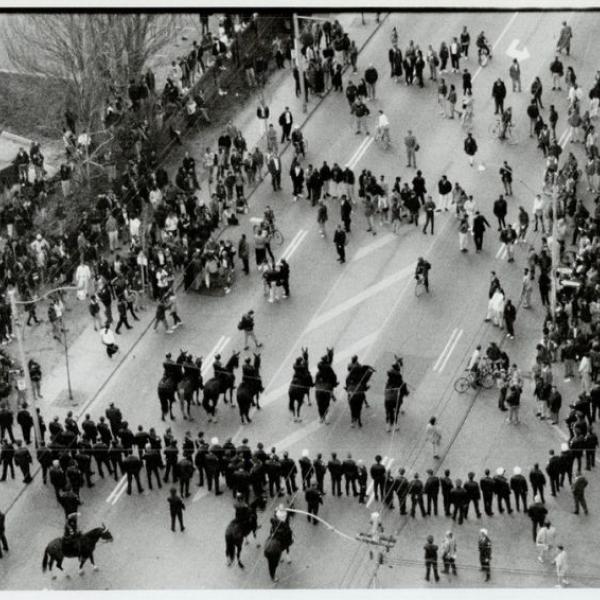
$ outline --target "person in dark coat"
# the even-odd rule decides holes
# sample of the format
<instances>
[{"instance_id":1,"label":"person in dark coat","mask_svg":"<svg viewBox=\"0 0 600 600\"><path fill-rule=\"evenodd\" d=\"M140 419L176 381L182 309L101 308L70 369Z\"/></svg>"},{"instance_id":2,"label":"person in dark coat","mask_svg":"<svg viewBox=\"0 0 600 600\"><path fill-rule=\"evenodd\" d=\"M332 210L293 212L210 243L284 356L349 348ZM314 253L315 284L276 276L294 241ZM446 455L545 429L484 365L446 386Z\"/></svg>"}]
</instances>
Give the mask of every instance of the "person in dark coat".
<instances>
[{"instance_id":1,"label":"person in dark coat","mask_svg":"<svg viewBox=\"0 0 600 600\"><path fill-rule=\"evenodd\" d=\"M535 463L533 468L529 474L529 481L531 485L532 490L532 494L535 498L538 494L542 503L545 503L544 494L544 488L546 484L546 478L544 474L540 469L538 463Z\"/></svg>"},{"instance_id":2,"label":"person in dark coat","mask_svg":"<svg viewBox=\"0 0 600 600\"><path fill-rule=\"evenodd\" d=\"M310 515L314 515L318 515L319 505L323 504L322 495L318 487L318 483L313 483L305 492L305 499L307 503L307 511L309 515L307 515L307 520L315 525L318 525L318 520L311 517Z\"/></svg>"},{"instance_id":3,"label":"person in dark coat","mask_svg":"<svg viewBox=\"0 0 600 600\"><path fill-rule=\"evenodd\" d=\"M502 114L504 111L504 100L507 93L505 85L501 78L498 78L494 83L492 89L492 97L494 98L495 108L495 114Z\"/></svg>"},{"instance_id":4,"label":"person in dark coat","mask_svg":"<svg viewBox=\"0 0 600 600\"><path fill-rule=\"evenodd\" d=\"M439 581L438 566L438 546L434 542L433 536L429 535L427 538L427 542L424 547L424 554L426 571L425 576L426 581L430 581L430 574L433 569L434 578L437 583Z\"/></svg>"},{"instance_id":5,"label":"person in dark coat","mask_svg":"<svg viewBox=\"0 0 600 600\"><path fill-rule=\"evenodd\" d=\"M104 474L103 467L104 465L111 476L113 474L111 465L110 465L108 453L108 445L101 440L94 444L93 449L93 455L95 459L98 472L99 476L104 479Z\"/></svg>"},{"instance_id":6,"label":"person in dark coat","mask_svg":"<svg viewBox=\"0 0 600 600\"><path fill-rule=\"evenodd\" d=\"M401 51L395 43L392 48L388 51L388 58L390 65L390 77L395 79L397 83L402 75L402 66L403 60Z\"/></svg>"},{"instance_id":7,"label":"person in dark coat","mask_svg":"<svg viewBox=\"0 0 600 600\"><path fill-rule=\"evenodd\" d=\"M142 468L142 461L138 456L129 451L127 456L123 461L123 470L127 477L127 494L131 496L132 490L132 484L134 478L137 485L138 493L142 494L144 490L141 485L140 476L140 472Z\"/></svg>"},{"instance_id":8,"label":"person in dark coat","mask_svg":"<svg viewBox=\"0 0 600 600\"><path fill-rule=\"evenodd\" d=\"M190 496L189 487L189 483L193 476L194 466L191 460L185 456L177 463L177 472L180 485L180 496L186 498Z\"/></svg>"},{"instance_id":9,"label":"person in dark coat","mask_svg":"<svg viewBox=\"0 0 600 600\"><path fill-rule=\"evenodd\" d=\"M23 403L21 410L17 414L17 423L20 425L25 443L28 446L31 442L31 432L34 424L32 416L28 409L27 403Z\"/></svg>"},{"instance_id":10,"label":"person in dark coat","mask_svg":"<svg viewBox=\"0 0 600 600\"><path fill-rule=\"evenodd\" d=\"M220 473L219 460L216 454L215 454L210 447L209 450L205 457L205 470L207 482L207 488L209 492L212 491L214 483L215 495L220 495L223 493L219 488L220 479L219 478Z\"/></svg>"},{"instance_id":11,"label":"person in dark coat","mask_svg":"<svg viewBox=\"0 0 600 600\"><path fill-rule=\"evenodd\" d=\"M147 443L142 458L145 463L147 477L148 487L151 491L153 489L152 482L152 476L154 473L159 489L162 488L161 477L160 478L159 468L162 462L161 459L160 450L152 447L150 443Z\"/></svg>"},{"instance_id":12,"label":"person in dark coat","mask_svg":"<svg viewBox=\"0 0 600 600\"><path fill-rule=\"evenodd\" d=\"M48 448L44 442L40 442L37 452L37 459L39 463L42 470L42 478L44 486L47 482L48 471L52 465L53 460L53 456L52 451Z\"/></svg>"},{"instance_id":13,"label":"person in dark coat","mask_svg":"<svg viewBox=\"0 0 600 600\"><path fill-rule=\"evenodd\" d=\"M385 467L382 463L382 459L381 455L375 455L375 463L371 466L370 473L371 477L373 480L373 489L376 502L379 501L380 493L383 499L383 487L385 479L386 471Z\"/></svg>"},{"instance_id":14,"label":"person in dark coat","mask_svg":"<svg viewBox=\"0 0 600 600\"><path fill-rule=\"evenodd\" d=\"M340 212L341 220L344 225L344 229L346 233L351 233L351 225L352 205L346 196L347 195L342 195L341 198L340 208ZM335 237L334 240L335 243Z\"/></svg>"},{"instance_id":15,"label":"person in dark coat","mask_svg":"<svg viewBox=\"0 0 600 600\"><path fill-rule=\"evenodd\" d=\"M522 474L521 468L517 466L513 470L513 475L510 480L510 487L513 492L515 500L516 510L520 513L520 505L522 502L523 508L523 512L527 512L527 500L528 486L526 478Z\"/></svg>"},{"instance_id":16,"label":"person in dark coat","mask_svg":"<svg viewBox=\"0 0 600 600\"><path fill-rule=\"evenodd\" d=\"M486 218L478 211L476 211L476 214L473 220L473 235L477 253L481 252L482 248L484 232L490 225Z\"/></svg>"},{"instance_id":17,"label":"person in dark coat","mask_svg":"<svg viewBox=\"0 0 600 600\"><path fill-rule=\"evenodd\" d=\"M494 483L494 492L497 498L498 512L502 514L504 511L503 504L505 504L509 514L513 513L510 501L510 486L505 476L505 472L504 468L500 467L496 470L496 474L493 479Z\"/></svg>"},{"instance_id":18,"label":"person in dark coat","mask_svg":"<svg viewBox=\"0 0 600 600\"><path fill-rule=\"evenodd\" d=\"M434 475L432 468L427 470L428 477L425 482L424 487L424 491L427 497L427 515L431 516L433 507L433 512L435 516L438 516L438 501L440 486L440 479Z\"/></svg>"},{"instance_id":19,"label":"person in dark coat","mask_svg":"<svg viewBox=\"0 0 600 600\"><path fill-rule=\"evenodd\" d=\"M333 241L337 251L338 255L338 262L345 263L345 248L347 241L346 234L341 224L339 224L334 234Z\"/></svg>"},{"instance_id":20,"label":"person in dark coat","mask_svg":"<svg viewBox=\"0 0 600 600\"><path fill-rule=\"evenodd\" d=\"M337 453L332 453L331 458L327 464L327 468L329 472L331 481L331 490L332 496L342 496L341 485L343 471L343 466L341 461L337 457Z\"/></svg>"},{"instance_id":21,"label":"person in dark coat","mask_svg":"<svg viewBox=\"0 0 600 600\"><path fill-rule=\"evenodd\" d=\"M485 469L484 473L484 477L481 478L479 483L481 491L483 498L484 512L489 516L493 516L492 505L493 498L495 489L495 485L494 480L490 475L490 469Z\"/></svg>"},{"instance_id":22,"label":"person in dark coat","mask_svg":"<svg viewBox=\"0 0 600 600\"><path fill-rule=\"evenodd\" d=\"M0 510L0 558L3 558L3 550L7 552L9 551L9 549L5 533L5 514Z\"/></svg>"},{"instance_id":23,"label":"person in dark coat","mask_svg":"<svg viewBox=\"0 0 600 600\"><path fill-rule=\"evenodd\" d=\"M537 494L534 498L534 502L528 507L527 512L532 522L532 531L533 541L535 544L537 537L537 533L538 527L541 527L545 523L548 512L542 501L540 496Z\"/></svg>"},{"instance_id":24,"label":"person in dark coat","mask_svg":"<svg viewBox=\"0 0 600 600\"><path fill-rule=\"evenodd\" d=\"M179 521L180 529L181 533L185 530L183 523L183 512L185 509L185 505L181 497L177 495L177 491L174 487L170 489L170 495L167 499L169 506L171 521L171 530L175 532L176 519Z\"/></svg>"},{"instance_id":25,"label":"person in dark coat","mask_svg":"<svg viewBox=\"0 0 600 600\"><path fill-rule=\"evenodd\" d=\"M485 574L485 582L489 581L491 577L490 568L491 570L492 548L492 542L488 535L488 531L485 529L480 529L480 536L478 542L479 557L481 569Z\"/></svg>"},{"instance_id":26,"label":"person in dark coat","mask_svg":"<svg viewBox=\"0 0 600 600\"><path fill-rule=\"evenodd\" d=\"M551 495L555 497L561 486L560 477L562 468L561 459L560 457L555 455L554 450L551 449L549 452L550 457L548 463L546 467L546 472L550 480L551 491Z\"/></svg>"},{"instance_id":27,"label":"person in dark coat","mask_svg":"<svg viewBox=\"0 0 600 600\"><path fill-rule=\"evenodd\" d=\"M565 485L565 477L567 477L569 484L572 484L572 476L573 466L575 455L573 451L569 447L567 443L563 443L561 446L560 464L561 468L560 475L560 483L561 487Z\"/></svg>"},{"instance_id":28,"label":"person in dark coat","mask_svg":"<svg viewBox=\"0 0 600 600\"><path fill-rule=\"evenodd\" d=\"M78 496L72 489L68 484L62 492L60 492L59 501L65 513L65 517L77 512L77 510L81 503Z\"/></svg>"},{"instance_id":29,"label":"person in dark coat","mask_svg":"<svg viewBox=\"0 0 600 600\"><path fill-rule=\"evenodd\" d=\"M49 477L51 485L54 487L57 502L60 502L60 493L65 487L67 483L66 475L62 469L58 460L53 460L52 465L49 470Z\"/></svg>"},{"instance_id":30,"label":"person in dark coat","mask_svg":"<svg viewBox=\"0 0 600 600\"><path fill-rule=\"evenodd\" d=\"M29 450L25 447L23 447L22 440L17 440L14 455L14 464L20 468L23 475L23 483L27 484L31 482L32 478L30 474L30 466L32 463L32 458Z\"/></svg>"},{"instance_id":31,"label":"person in dark coat","mask_svg":"<svg viewBox=\"0 0 600 600\"><path fill-rule=\"evenodd\" d=\"M447 517L451 516L450 507L451 509L451 491L454 486L454 484L450 476L450 470L446 469L444 472L444 477L440 480L441 486L444 509L444 513Z\"/></svg>"},{"instance_id":32,"label":"person in dark coat","mask_svg":"<svg viewBox=\"0 0 600 600\"><path fill-rule=\"evenodd\" d=\"M350 488L352 489L353 497L356 497L358 494L356 485L358 474L358 468L356 462L352 459L352 455L348 452L347 458L343 461L342 466L342 472L344 477L345 483L345 488L346 496L350 496Z\"/></svg>"},{"instance_id":33,"label":"person in dark coat","mask_svg":"<svg viewBox=\"0 0 600 600\"><path fill-rule=\"evenodd\" d=\"M358 471L357 480L359 487L359 504L364 504L366 500L366 494L368 477L368 473L367 469L362 460L358 460L357 465Z\"/></svg>"},{"instance_id":34,"label":"person in dark coat","mask_svg":"<svg viewBox=\"0 0 600 600\"><path fill-rule=\"evenodd\" d=\"M413 480L409 483L408 494L411 499L411 508L410 513L412 518L414 519L417 505L420 509L422 517L426 517L427 513L425 509L423 498L423 482L419 478L418 473L415 473Z\"/></svg>"},{"instance_id":35,"label":"person in dark coat","mask_svg":"<svg viewBox=\"0 0 600 600\"><path fill-rule=\"evenodd\" d=\"M118 481L119 475L119 471L122 477L124 473L122 459L124 450L123 448L117 439L113 439L109 446L108 453L108 459L109 459L115 481Z\"/></svg>"},{"instance_id":36,"label":"person in dark coat","mask_svg":"<svg viewBox=\"0 0 600 600\"><path fill-rule=\"evenodd\" d=\"M296 475L298 470L295 461L289 457L288 451L284 451L282 456L281 465L281 474L286 486L286 491L289 496L295 493L298 489L296 482Z\"/></svg>"},{"instance_id":37,"label":"person in dark coat","mask_svg":"<svg viewBox=\"0 0 600 600\"><path fill-rule=\"evenodd\" d=\"M479 485L474 479L475 474L472 472L468 472L468 480L464 484L464 488L466 492L467 496L467 503L465 509L465 518L467 518L469 509L471 503L473 503L474 508L477 518L481 518L481 514L479 506L479 501L481 497L481 494Z\"/></svg>"},{"instance_id":38,"label":"person in dark coat","mask_svg":"<svg viewBox=\"0 0 600 600\"><path fill-rule=\"evenodd\" d=\"M406 500L408 495L409 485L408 479L405 476L405 468L400 468L394 482L394 487L398 498L400 515L407 515L406 506Z\"/></svg>"},{"instance_id":39,"label":"person in dark coat","mask_svg":"<svg viewBox=\"0 0 600 600\"><path fill-rule=\"evenodd\" d=\"M469 500L466 490L462 485L462 480L457 479L454 487L451 492L451 500L454 508L453 511L452 518L455 522L458 514L458 524L461 525L465 517Z\"/></svg>"}]
</instances>

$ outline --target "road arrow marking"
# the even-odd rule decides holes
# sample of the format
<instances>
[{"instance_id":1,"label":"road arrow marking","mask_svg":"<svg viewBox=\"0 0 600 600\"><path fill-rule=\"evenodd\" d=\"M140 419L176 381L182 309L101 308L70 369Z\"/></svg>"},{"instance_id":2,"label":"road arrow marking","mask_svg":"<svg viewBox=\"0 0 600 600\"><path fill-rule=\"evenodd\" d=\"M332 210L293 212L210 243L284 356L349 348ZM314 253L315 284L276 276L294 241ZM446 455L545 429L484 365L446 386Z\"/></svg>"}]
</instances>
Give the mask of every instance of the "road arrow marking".
<instances>
[{"instance_id":1,"label":"road arrow marking","mask_svg":"<svg viewBox=\"0 0 600 600\"><path fill-rule=\"evenodd\" d=\"M511 43L509 47L506 51L506 54L510 57L519 61L527 60L530 56L529 52L524 45L522 50L518 50L519 40L515 38Z\"/></svg>"}]
</instances>

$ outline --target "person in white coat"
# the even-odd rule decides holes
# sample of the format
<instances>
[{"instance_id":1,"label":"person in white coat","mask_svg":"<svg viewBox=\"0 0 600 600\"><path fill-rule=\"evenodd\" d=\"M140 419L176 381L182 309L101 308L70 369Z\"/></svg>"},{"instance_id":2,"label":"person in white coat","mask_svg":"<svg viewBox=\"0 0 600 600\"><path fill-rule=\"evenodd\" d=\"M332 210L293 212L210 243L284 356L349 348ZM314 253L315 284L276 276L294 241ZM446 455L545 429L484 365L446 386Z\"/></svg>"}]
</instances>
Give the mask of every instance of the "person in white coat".
<instances>
[{"instance_id":1,"label":"person in white coat","mask_svg":"<svg viewBox=\"0 0 600 600\"><path fill-rule=\"evenodd\" d=\"M82 260L75 272L75 281L77 288L77 296L79 300L84 300L91 292L90 286L92 278L91 268L84 262Z\"/></svg>"},{"instance_id":2,"label":"person in white coat","mask_svg":"<svg viewBox=\"0 0 600 600\"><path fill-rule=\"evenodd\" d=\"M537 559L540 563L544 563L546 559L550 557L554 550L555 545L556 529L552 526L550 522L546 522L538 531L536 538L536 543L539 553Z\"/></svg>"},{"instance_id":3,"label":"person in white coat","mask_svg":"<svg viewBox=\"0 0 600 600\"><path fill-rule=\"evenodd\" d=\"M555 587L561 587L569 584L567 577L569 567L568 562L567 552L562 545L558 545L559 552L552 562L556 566L557 584Z\"/></svg>"}]
</instances>

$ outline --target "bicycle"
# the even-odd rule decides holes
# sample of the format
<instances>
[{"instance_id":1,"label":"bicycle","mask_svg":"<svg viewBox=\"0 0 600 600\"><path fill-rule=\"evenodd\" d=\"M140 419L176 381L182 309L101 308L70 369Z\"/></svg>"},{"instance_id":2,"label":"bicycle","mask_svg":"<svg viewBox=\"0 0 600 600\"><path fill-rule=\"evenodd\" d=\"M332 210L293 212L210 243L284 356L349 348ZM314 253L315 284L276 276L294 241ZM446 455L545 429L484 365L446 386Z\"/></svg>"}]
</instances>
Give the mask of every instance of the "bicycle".
<instances>
[{"instance_id":1,"label":"bicycle","mask_svg":"<svg viewBox=\"0 0 600 600\"><path fill-rule=\"evenodd\" d=\"M388 128L378 128L374 139L377 145L384 150L388 150L392 148L392 144Z\"/></svg>"},{"instance_id":2,"label":"bicycle","mask_svg":"<svg viewBox=\"0 0 600 600\"><path fill-rule=\"evenodd\" d=\"M279 246L283 245L284 241L284 237L280 230L278 230L273 224L269 225L263 226L263 221L254 217L250 220L261 221L253 226L253 232L257 234L260 229L266 228L267 232L267 238L269 242L273 242L275 245Z\"/></svg>"},{"instance_id":3,"label":"bicycle","mask_svg":"<svg viewBox=\"0 0 600 600\"><path fill-rule=\"evenodd\" d=\"M456 379L454 383L454 389L459 393L463 393L472 388L476 388L480 386L487 390L493 387L495 379L493 370L489 367L483 365L477 373L469 369L465 369L465 374Z\"/></svg>"},{"instance_id":4,"label":"bicycle","mask_svg":"<svg viewBox=\"0 0 600 600\"><path fill-rule=\"evenodd\" d=\"M498 140L502 141L506 141L510 145L514 145L518 143L518 139L513 132L513 125L509 124L507 125L504 138L501 135L503 128L502 120L498 119L496 123L489 125L488 131L492 138Z\"/></svg>"}]
</instances>

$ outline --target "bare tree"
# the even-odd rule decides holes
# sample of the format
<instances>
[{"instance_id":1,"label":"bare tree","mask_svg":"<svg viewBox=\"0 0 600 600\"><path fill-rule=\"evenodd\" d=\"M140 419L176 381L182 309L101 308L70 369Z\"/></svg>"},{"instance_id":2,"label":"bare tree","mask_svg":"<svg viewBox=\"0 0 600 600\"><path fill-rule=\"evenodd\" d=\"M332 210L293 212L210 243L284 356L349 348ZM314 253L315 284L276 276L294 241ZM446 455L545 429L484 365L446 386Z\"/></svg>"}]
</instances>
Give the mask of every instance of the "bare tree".
<instances>
[{"instance_id":1,"label":"bare tree","mask_svg":"<svg viewBox=\"0 0 600 600\"><path fill-rule=\"evenodd\" d=\"M74 104L81 130L94 131L100 127L105 99L115 90L123 91L130 79L138 79L146 62L173 39L175 22L172 14L152 14L64 13L60 14L13 14L7 16L0 33L9 58L15 69L28 73L65 81L65 95Z\"/></svg>"}]
</instances>

